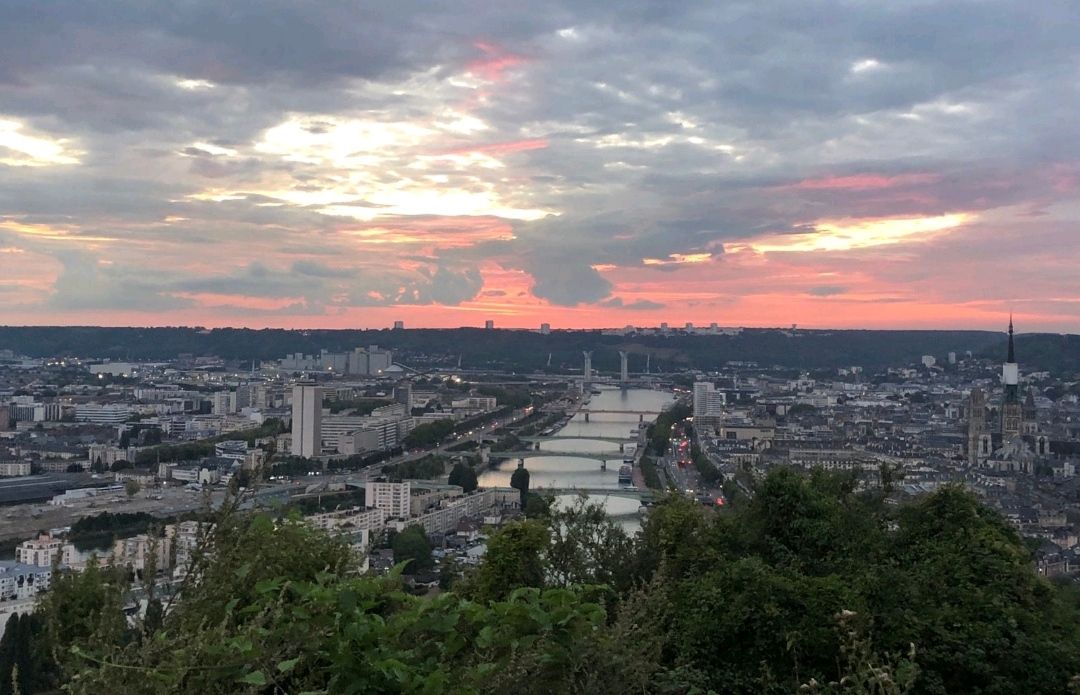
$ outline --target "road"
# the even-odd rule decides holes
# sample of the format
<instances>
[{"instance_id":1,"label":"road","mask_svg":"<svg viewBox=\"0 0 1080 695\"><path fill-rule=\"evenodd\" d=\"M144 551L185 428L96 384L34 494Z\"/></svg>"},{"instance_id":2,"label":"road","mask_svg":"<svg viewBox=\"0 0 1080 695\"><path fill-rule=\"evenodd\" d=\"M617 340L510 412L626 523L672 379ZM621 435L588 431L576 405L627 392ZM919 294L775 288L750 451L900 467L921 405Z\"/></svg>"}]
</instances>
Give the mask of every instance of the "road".
<instances>
[{"instance_id":1,"label":"road","mask_svg":"<svg viewBox=\"0 0 1080 695\"><path fill-rule=\"evenodd\" d=\"M366 481L379 476L386 466L417 460L431 455L448 453L453 454L449 449L455 446L468 441L476 441L495 430L515 423L524 418L528 415L518 410L508 418L501 418L450 441L433 448L409 452L401 455L364 468L354 473L328 476L330 479L340 481L348 479Z\"/></svg>"}]
</instances>

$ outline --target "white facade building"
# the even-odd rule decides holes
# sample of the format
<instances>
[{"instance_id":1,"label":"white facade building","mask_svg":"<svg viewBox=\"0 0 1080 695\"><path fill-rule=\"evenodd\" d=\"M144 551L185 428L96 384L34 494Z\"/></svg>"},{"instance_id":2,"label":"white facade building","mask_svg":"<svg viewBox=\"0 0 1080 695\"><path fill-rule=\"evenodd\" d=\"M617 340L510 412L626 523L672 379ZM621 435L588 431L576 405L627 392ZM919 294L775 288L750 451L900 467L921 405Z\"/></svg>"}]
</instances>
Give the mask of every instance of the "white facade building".
<instances>
[{"instance_id":1,"label":"white facade building","mask_svg":"<svg viewBox=\"0 0 1080 695\"><path fill-rule=\"evenodd\" d=\"M407 482L396 483L392 482L378 482L368 481L365 486L365 497L366 505L384 511L387 518L408 518L411 510L410 496L411 492L411 485Z\"/></svg>"},{"instance_id":2,"label":"white facade building","mask_svg":"<svg viewBox=\"0 0 1080 695\"><path fill-rule=\"evenodd\" d=\"M293 387L292 404L292 436L291 451L292 455L310 458L320 455L322 447L322 431L321 427L322 413L322 389L309 385L297 385Z\"/></svg>"},{"instance_id":3,"label":"white facade building","mask_svg":"<svg viewBox=\"0 0 1080 695\"><path fill-rule=\"evenodd\" d=\"M52 572L50 567L29 565L23 563L10 561L0 561L0 600L19 600L29 598L46 590L51 582Z\"/></svg>"}]
</instances>

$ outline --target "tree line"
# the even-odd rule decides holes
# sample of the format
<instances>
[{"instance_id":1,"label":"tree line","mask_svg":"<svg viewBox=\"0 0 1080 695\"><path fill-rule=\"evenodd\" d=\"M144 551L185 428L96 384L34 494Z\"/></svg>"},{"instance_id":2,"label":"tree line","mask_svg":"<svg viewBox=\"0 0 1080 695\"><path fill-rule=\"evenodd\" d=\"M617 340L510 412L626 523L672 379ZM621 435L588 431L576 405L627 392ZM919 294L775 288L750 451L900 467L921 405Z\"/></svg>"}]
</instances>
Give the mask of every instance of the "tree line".
<instances>
[{"instance_id":1,"label":"tree line","mask_svg":"<svg viewBox=\"0 0 1080 695\"><path fill-rule=\"evenodd\" d=\"M505 524L490 536L484 561L438 594L417 596L405 590L401 575L408 563L383 577L357 576L355 556L343 541L311 529L296 518L237 513L221 517L195 563L198 580L185 583L169 609L129 623L123 609L131 594L130 576L105 569L60 575L42 601L29 636L48 659L33 676L76 693L486 693L899 693L938 694L1071 693L1080 680L1080 593L1075 586L1054 584L1035 574L1031 554L1008 523L960 487L949 487L902 505L887 504L882 490L857 491L853 476L777 469L759 482L754 495L720 511L670 495L652 509L639 532L631 536L589 500L530 512L526 519ZM427 550L416 532L406 530L394 551L427 565Z\"/></svg>"}]
</instances>

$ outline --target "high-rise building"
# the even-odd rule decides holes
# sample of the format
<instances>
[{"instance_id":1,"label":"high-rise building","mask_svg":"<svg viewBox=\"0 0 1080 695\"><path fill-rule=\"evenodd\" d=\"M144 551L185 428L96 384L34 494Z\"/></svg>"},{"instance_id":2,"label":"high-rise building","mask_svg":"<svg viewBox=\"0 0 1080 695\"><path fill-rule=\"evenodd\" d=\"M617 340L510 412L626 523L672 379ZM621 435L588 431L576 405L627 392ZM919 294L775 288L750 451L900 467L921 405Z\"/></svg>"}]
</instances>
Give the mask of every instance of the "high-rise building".
<instances>
[{"instance_id":1,"label":"high-rise building","mask_svg":"<svg viewBox=\"0 0 1080 695\"><path fill-rule=\"evenodd\" d=\"M628 353L624 351L619 351L620 359L620 381L625 384L629 381L628 358Z\"/></svg>"},{"instance_id":2,"label":"high-rise building","mask_svg":"<svg viewBox=\"0 0 1080 695\"><path fill-rule=\"evenodd\" d=\"M292 438L291 451L292 455L310 458L321 454L321 442L322 394L321 389L313 385L298 384L293 387L292 406Z\"/></svg>"},{"instance_id":3,"label":"high-rise building","mask_svg":"<svg viewBox=\"0 0 1080 695\"><path fill-rule=\"evenodd\" d=\"M396 320L393 325L393 329L396 330L403 330L404 328L404 321L402 320Z\"/></svg>"},{"instance_id":4,"label":"high-rise building","mask_svg":"<svg viewBox=\"0 0 1080 695\"><path fill-rule=\"evenodd\" d=\"M591 360L592 356L592 351L583 351L584 360L583 373L583 381L586 386L592 381L592 364Z\"/></svg>"},{"instance_id":5,"label":"high-rise building","mask_svg":"<svg viewBox=\"0 0 1080 695\"><path fill-rule=\"evenodd\" d=\"M550 323L541 323L540 328L540 334L545 335L549 335L551 331Z\"/></svg>"},{"instance_id":6,"label":"high-rise building","mask_svg":"<svg viewBox=\"0 0 1080 695\"><path fill-rule=\"evenodd\" d=\"M715 392L715 385L711 382L696 382L693 386L693 415L695 418L707 416L709 394Z\"/></svg>"},{"instance_id":7,"label":"high-rise building","mask_svg":"<svg viewBox=\"0 0 1080 695\"><path fill-rule=\"evenodd\" d=\"M486 330L490 330L494 329L494 320L489 319L485 321L485 328Z\"/></svg>"},{"instance_id":8,"label":"high-rise building","mask_svg":"<svg viewBox=\"0 0 1080 695\"><path fill-rule=\"evenodd\" d=\"M1015 358L1013 322L1010 317L1008 333L1008 341L1007 358L1002 369L1002 379L1004 387L1004 394L1001 419L1001 426L1003 445L1007 444L1020 435L1022 430L1022 406L1019 395L1019 369Z\"/></svg>"}]
</instances>

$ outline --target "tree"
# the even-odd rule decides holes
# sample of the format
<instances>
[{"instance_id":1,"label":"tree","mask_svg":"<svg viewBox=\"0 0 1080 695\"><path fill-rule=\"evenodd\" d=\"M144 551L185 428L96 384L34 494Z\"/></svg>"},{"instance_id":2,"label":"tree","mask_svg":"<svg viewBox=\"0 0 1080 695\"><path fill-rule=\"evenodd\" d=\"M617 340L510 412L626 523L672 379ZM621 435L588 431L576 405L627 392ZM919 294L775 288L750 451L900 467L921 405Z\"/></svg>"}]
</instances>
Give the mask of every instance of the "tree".
<instances>
[{"instance_id":1,"label":"tree","mask_svg":"<svg viewBox=\"0 0 1080 695\"><path fill-rule=\"evenodd\" d=\"M125 480L124 487L126 494L130 497L134 497L140 491L141 487L137 480L129 478L130 479Z\"/></svg>"},{"instance_id":2,"label":"tree","mask_svg":"<svg viewBox=\"0 0 1080 695\"><path fill-rule=\"evenodd\" d=\"M448 480L448 484L461 486L463 490L466 493L474 491L478 486L476 473L473 468L461 462L454 465L449 475Z\"/></svg>"},{"instance_id":3,"label":"tree","mask_svg":"<svg viewBox=\"0 0 1080 695\"><path fill-rule=\"evenodd\" d=\"M633 543L624 530L609 517L603 505L598 502L592 502L585 496L580 496L570 505L557 506L551 511L549 526L551 539L547 554L549 584L556 586L605 585L616 591L628 589L631 584L631 568L627 560L633 553Z\"/></svg>"},{"instance_id":4,"label":"tree","mask_svg":"<svg viewBox=\"0 0 1080 695\"><path fill-rule=\"evenodd\" d=\"M549 501L538 493L529 492L524 512L527 518L542 518L548 516L550 508Z\"/></svg>"},{"instance_id":5,"label":"tree","mask_svg":"<svg viewBox=\"0 0 1080 695\"><path fill-rule=\"evenodd\" d=\"M126 460L121 459L114 462L110 468L111 472L116 472L132 468L132 464Z\"/></svg>"},{"instance_id":6,"label":"tree","mask_svg":"<svg viewBox=\"0 0 1080 695\"><path fill-rule=\"evenodd\" d=\"M549 530L544 524L534 521L521 521L508 524L489 538L484 561L467 580L465 594L481 602L504 599L517 588L526 587L539 588L545 586L546 559L549 543Z\"/></svg>"},{"instance_id":7,"label":"tree","mask_svg":"<svg viewBox=\"0 0 1080 695\"><path fill-rule=\"evenodd\" d=\"M395 563L409 562L404 570L406 574L416 574L431 569L434 565L430 546L423 528L417 525L411 525L394 535L391 544L393 551Z\"/></svg>"},{"instance_id":8,"label":"tree","mask_svg":"<svg viewBox=\"0 0 1080 695\"><path fill-rule=\"evenodd\" d=\"M107 472L108 468L103 462L100 456L95 458L95 459L91 467L92 472L97 474L101 474Z\"/></svg>"},{"instance_id":9,"label":"tree","mask_svg":"<svg viewBox=\"0 0 1080 695\"><path fill-rule=\"evenodd\" d=\"M527 469L523 466L519 465L512 475L510 481L511 487L519 490L520 494L520 507L524 510L527 505L529 490L530 475Z\"/></svg>"}]
</instances>

